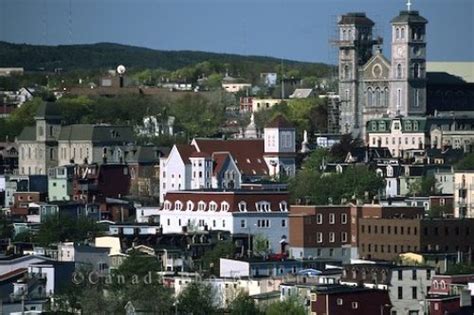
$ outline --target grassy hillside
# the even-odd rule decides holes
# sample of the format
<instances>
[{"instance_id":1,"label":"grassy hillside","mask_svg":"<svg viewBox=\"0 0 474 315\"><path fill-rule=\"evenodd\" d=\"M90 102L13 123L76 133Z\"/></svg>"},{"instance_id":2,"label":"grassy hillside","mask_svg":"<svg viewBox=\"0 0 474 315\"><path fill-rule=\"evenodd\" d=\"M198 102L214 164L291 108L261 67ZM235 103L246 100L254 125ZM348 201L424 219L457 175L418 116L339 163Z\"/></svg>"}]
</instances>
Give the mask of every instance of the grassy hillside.
<instances>
[{"instance_id":1,"label":"grassy hillside","mask_svg":"<svg viewBox=\"0 0 474 315\"><path fill-rule=\"evenodd\" d=\"M23 67L27 70L45 69L50 71L56 68L62 68L66 71L71 70L90 70L115 68L119 64L123 64L132 69L159 68L172 71L206 61L222 64L238 65L242 68L252 68L259 71L274 71L282 61L276 58L256 56L244 56L232 54L226 54L192 51L164 51L110 43L103 43L80 45L70 45L48 46L20 44L14 44L0 41L0 67ZM330 73L332 67L324 64L284 60L285 66L299 71L303 75L313 75L324 76Z\"/></svg>"}]
</instances>

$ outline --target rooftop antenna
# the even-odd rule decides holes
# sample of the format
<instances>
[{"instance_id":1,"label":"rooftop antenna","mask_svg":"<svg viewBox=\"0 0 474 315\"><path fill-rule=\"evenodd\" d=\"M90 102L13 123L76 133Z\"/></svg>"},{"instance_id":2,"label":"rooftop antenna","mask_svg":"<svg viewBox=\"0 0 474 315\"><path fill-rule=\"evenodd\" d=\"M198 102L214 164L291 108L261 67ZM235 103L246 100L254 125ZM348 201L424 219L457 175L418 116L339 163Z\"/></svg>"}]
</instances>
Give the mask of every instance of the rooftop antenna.
<instances>
[{"instance_id":1,"label":"rooftop antenna","mask_svg":"<svg viewBox=\"0 0 474 315\"><path fill-rule=\"evenodd\" d=\"M411 0L407 0L407 3L406 3L408 11L410 12L411 10L411 4L412 6Z\"/></svg>"}]
</instances>

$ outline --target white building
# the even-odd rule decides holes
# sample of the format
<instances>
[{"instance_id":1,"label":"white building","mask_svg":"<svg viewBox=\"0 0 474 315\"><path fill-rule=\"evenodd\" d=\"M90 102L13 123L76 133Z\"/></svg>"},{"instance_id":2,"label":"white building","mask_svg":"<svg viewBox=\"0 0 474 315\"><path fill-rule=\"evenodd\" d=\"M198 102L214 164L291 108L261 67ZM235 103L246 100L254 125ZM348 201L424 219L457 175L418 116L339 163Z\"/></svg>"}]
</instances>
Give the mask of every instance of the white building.
<instances>
[{"instance_id":1,"label":"white building","mask_svg":"<svg viewBox=\"0 0 474 315\"><path fill-rule=\"evenodd\" d=\"M474 170L459 170L454 172L454 216L457 218L474 218Z\"/></svg>"},{"instance_id":2,"label":"white building","mask_svg":"<svg viewBox=\"0 0 474 315\"><path fill-rule=\"evenodd\" d=\"M163 206L159 211L160 223L163 233L182 233L186 231L211 230L223 230L228 231L232 234L240 234L252 236L258 235L267 239L270 252L280 253L288 240L288 193L272 191L246 191L242 190L226 191L198 190L196 191L181 191L169 192L165 195ZM281 245L283 239L286 243Z\"/></svg>"},{"instance_id":3,"label":"white building","mask_svg":"<svg viewBox=\"0 0 474 315\"><path fill-rule=\"evenodd\" d=\"M244 183L280 175L294 176L296 171L295 160L295 128L282 116L277 116L264 128L264 139L233 139L229 140L215 139L203 139L197 138L192 141L190 145L175 145L167 156L160 159L160 202L164 202L164 197L167 192L173 191L195 189L237 189Z\"/></svg>"}]
</instances>

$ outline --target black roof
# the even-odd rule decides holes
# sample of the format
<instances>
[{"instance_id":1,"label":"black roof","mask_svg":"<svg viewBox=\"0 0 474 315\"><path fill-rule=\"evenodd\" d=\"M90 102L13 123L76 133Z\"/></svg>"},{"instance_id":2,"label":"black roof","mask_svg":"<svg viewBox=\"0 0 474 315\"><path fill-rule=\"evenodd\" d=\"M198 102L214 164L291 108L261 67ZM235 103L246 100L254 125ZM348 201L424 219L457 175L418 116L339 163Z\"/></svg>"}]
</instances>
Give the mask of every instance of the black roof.
<instances>
[{"instance_id":1,"label":"black roof","mask_svg":"<svg viewBox=\"0 0 474 315\"><path fill-rule=\"evenodd\" d=\"M341 16L339 21L338 24L341 25L354 24L359 25L372 26L375 24L372 20L367 17L365 13L357 12L352 12Z\"/></svg>"},{"instance_id":2,"label":"black roof","mask_svg":"<svg viewBox=\"0 0 474 315\"><path fill-rule=\"evenodd\" d=\"M57 103L53 102L43 102L39 106L35 115L35 118L46 119L53 119L60 120L61 118L61 112L59 107Z\"/></svg>"},{"instance_id":3,"label":"black roof","mask_svg":"<svg viewBox=\"0 0 474 315\"><path fill-rule=\"evenodd\" d=\"M391 23L413 23L426 24L429 22L424 17L420 16L418 11L409 11L403 10L405 11L400 11L399 15L392 19Z\"/></svg>"}]
</instances>

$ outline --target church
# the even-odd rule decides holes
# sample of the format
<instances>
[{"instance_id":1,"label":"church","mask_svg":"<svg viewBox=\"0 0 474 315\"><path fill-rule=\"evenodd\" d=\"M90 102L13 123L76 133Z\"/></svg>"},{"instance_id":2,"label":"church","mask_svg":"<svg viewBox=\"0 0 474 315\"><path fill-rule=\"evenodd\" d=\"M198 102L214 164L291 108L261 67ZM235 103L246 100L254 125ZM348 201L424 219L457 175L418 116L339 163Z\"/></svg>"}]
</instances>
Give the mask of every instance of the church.
<instances>
[{"instance_id":1,"label":"church","mask_svg":"<svg viewBox=\"0 0 474 315\"><path fill-rule=\"evenodd\" d=\"M339 109L340 113L339 122L340 132L344 134L350 133L354 136L366 140L366 126L369 119L388 118L403 116L424 116L426 112L426 25L428 21L420 15L418 11L411 10L409 2L407 10L402 11L391 20L392 29L391 58L386 58L382 52L382 38L374 38L373 33L374 22L363 13L349 13L340 17L338 21L339 38L336 42L339 49L339 90L340 100Z\"/></svg>"}]
</instances>

